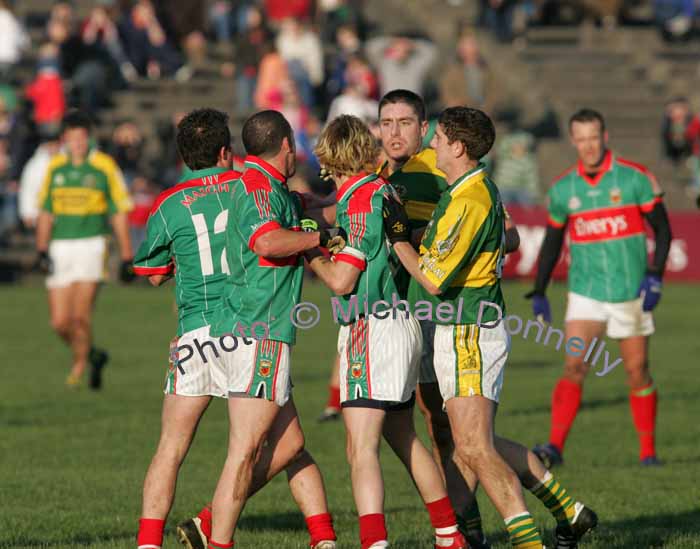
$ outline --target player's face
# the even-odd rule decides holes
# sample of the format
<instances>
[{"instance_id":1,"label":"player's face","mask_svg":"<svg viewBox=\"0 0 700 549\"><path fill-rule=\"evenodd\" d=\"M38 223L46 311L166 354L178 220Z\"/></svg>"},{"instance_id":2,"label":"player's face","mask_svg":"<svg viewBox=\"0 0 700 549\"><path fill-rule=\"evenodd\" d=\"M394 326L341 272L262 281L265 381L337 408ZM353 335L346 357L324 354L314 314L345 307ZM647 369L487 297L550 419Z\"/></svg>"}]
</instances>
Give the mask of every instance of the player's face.
<instances>
[{"instance_id":1,"label":"player's face","mask_svg":"<svg viewBox=\"0 0 700 549\"><path fill-rule=\"evenodd\" d=\"M436 151L436 164L437 168L443 171L448 171L451 160L454 158L453 149L453 143L452 145L448 143L448 138L445 133L441 124L437 124L430 146Z\"/></svg>"},{"instance_id":2,"label":"player's face","mask_svg":"<svg viewBox=\"0 0 700 549\"><path fill-rule=\"evenodd\" d=\"M379 125L380 135L383 151L389 159L397 163L402 163L420 150L422 141L427 129L427 123L419 121L418 117L411 105L400 103L388 103L381 109Z\"/></svg>"},{"instance_id":3,"label":"player's face","mask_svg":"<svg viewBox=\"0 0 700 549\"><path fill-rule=\"evenodd\" d=\"M63 142L71 157L77 159L84 159L87 155L89 148L89 132L84 128L68 128L63 135Z\"/></svg>"},{"instance_id":4,"label":"player's face","mask_svg":"<svg viewBox=\"0 0 700 549\"><path fill-rule=\"evenodd\" d=\"M607 132L603 132L599 120L587 122L574 122L571 124L570 135L571 142L576 149L584 168L593 170L599 165L605 152L607 141Z\"/></svg>"}]
</instances>

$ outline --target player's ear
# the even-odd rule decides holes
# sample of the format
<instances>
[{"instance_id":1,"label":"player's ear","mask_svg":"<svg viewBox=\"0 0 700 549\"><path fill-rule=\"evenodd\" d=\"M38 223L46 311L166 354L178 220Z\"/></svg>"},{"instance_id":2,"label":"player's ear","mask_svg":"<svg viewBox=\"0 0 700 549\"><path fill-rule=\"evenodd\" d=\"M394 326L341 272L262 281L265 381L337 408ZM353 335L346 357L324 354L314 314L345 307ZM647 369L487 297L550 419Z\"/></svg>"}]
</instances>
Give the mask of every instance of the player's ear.
<instances>
[{"instance_id":1,"label":"player's ear","mask_svg":"<svg viewBox=\"0 0 700 549\"><path fill-rule=\"evenodd\" d=\"M229 164L232 158L232 151L230 147L225 147L225 146L220 149L218 157L219 157L219 163L225 165Z\"/></svg>"},{"instance_id":2,"label":"player's ear","mask_svg":"<svg viewBox=\"0 0 700 549\"><path fill-rule=\"evenodd\" d=\"M429 128L429 123L425 120L420 123L420 127L421 137L425 138Z\"/></svg>"},{"instance_id":3,"label":"player's ear","mask_svg":"<svg viewBox=\"0 0 700 549\"><path fill-rule=\"evenodd\" d=\"M608 144L609 136L608 132L606 129L603 133L603 142L606 146Z\"/></svg>"}]
</instances>

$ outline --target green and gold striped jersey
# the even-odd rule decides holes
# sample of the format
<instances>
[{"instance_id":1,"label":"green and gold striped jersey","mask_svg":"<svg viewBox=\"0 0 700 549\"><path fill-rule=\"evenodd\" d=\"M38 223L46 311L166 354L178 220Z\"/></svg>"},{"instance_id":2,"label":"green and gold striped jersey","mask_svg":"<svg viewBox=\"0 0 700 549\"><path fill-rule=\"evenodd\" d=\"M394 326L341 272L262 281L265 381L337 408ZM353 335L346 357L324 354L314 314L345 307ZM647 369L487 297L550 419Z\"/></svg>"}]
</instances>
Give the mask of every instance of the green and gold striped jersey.
<instances>
[{"instance_id":1,"label":"green and gold striped jersey","mask_svg":"<svg viewBox=\"0 0 700 549\"><path fill-rule=\"evenodd\" d=\"M115 161L108 154L92 149L82 164L74 165L67 154L61 153L53 157L49 165L39 197L39 204L42 209L53 214L52 239L71 239L91 237L110 233L109 216L121 212L129 212L132 208L132 203L121 172Z\"/></svg>"},{"instance_id":2,"label":"green and gold striped jersey","mask_svg":"<svg viewBox=\"0 0 700 549\"><path fill-rule=\"evenodd\" d=\"M505 215L497 187L488 177L482 163L456 180L442 196L435 209L423 237L419 250L421 270L442 293L435 297L416 284L416 292L412 286L411 301L425 300L433 303L433 311L441 303L451 303L456 313L450 322L442 322L436 317L435 322L441 324L476 324L479 312L480 302L487 301L498 305L505 315L505 306L500 285L502 265L505 254ZM496 320L496 310L492 307L485 307L481 322Z\"/></svg>"}]
</instances>

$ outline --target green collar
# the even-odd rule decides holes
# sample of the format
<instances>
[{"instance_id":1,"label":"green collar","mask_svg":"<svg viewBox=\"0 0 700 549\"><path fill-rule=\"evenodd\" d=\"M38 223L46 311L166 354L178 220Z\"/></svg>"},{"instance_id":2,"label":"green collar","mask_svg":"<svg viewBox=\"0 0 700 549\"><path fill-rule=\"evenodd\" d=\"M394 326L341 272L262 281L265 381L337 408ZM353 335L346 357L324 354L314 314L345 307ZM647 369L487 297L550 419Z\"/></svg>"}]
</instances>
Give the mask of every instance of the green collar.
<instances>
[{"instance_id":1,"label":"green collar","mask_svg":"<svg viewBox=\"0 0 700 549\"><path fill-rule=\"evenodd\" d=\"M450 185L449 190L450 194L455 194L461 186L462 188L466 182L485 171L485 164L479 162L476 167L470 170L458 178L454 183Z\"/></svg>"}]
</instances>

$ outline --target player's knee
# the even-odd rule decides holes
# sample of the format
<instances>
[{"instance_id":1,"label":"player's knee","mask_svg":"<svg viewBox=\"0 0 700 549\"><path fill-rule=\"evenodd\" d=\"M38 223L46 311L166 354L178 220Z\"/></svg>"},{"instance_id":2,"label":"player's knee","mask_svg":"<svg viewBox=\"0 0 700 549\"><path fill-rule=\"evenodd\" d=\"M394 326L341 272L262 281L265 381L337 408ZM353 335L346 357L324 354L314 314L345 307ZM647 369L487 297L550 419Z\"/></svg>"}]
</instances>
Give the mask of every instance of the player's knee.
<instances>
[{"instance_id":1,"label":"player's knee","mask_svg":"<svg viewBox=\"0 0 700 549\"><path fill-rule=\"evenodd\" d=\"M480 444L475 440L471 440L471 444L461 444L455 447L454 458L457 462L465 465L474 470L482 463L486 462L488 459L488 453L485 444Z\"/></svg>"},{"instance_id":2,"label":"player's knee","mask_svg":"<svg viewBox=\"0 0 700 549\"><path fill-rule=\"evenodd\" d=\"M52 317L50 323L53 330L60 335L64 336L70 334L72 326L69 318L65 317Z\"/></svg>"},{"instance_id":3,"label":"player's knee","mask_svg":"<svg viewBox=\"0 0 700 549\"><path fill-rule=\"evenodd\" d=\"M633 388L638 388L648 384L651 380L649 373L647 360L642 359L635 361L628 361L625 365L625 370L627 377L628 385Z\"/></svg>"},{"instance_id":4,"label":"player's knee","mask_svg":"<svg viewBox=\"0 0 700 549\"><path fill-rule=\"evenodd\" d=\"M588 367L584 362L584 361L576 357L572 357L568 356L565 363L564 372L564 376L571 381L578 384L583 384L585 378L588 371Z\"/></svg>"}]
</instances>

